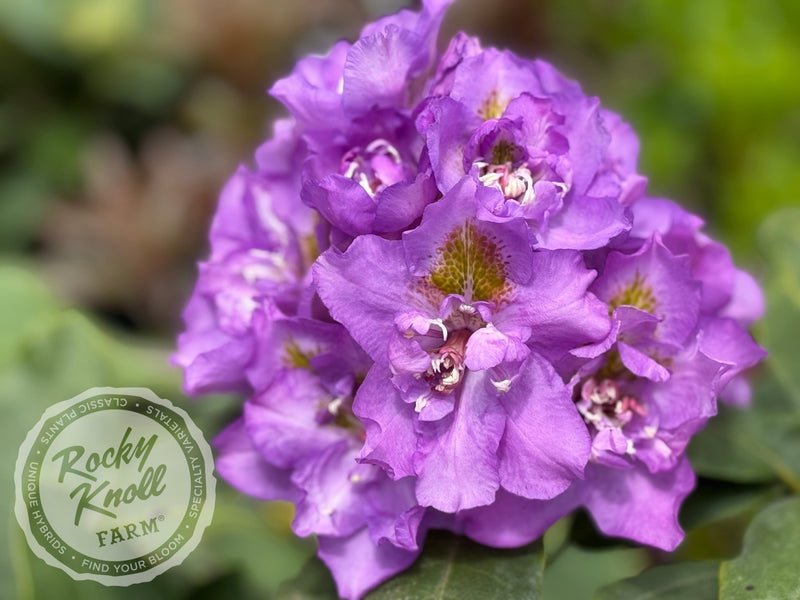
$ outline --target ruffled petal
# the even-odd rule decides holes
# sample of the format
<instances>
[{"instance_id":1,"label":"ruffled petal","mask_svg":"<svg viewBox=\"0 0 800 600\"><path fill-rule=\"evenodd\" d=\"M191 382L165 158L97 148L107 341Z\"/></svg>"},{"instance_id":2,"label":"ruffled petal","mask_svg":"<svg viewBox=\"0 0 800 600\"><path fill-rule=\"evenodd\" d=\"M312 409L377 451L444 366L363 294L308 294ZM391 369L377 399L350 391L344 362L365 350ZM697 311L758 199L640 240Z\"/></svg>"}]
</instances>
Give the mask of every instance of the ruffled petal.
<instances>
[{"instance_id":1,"label":"ruffled petal","mask_svg":"<svg viewBox=\"0 0 800 600\"><path fill-rule=\"evenodd\" d=\"M386 363L377 363L370 370L359 388L354 401L353 410L364 424L366 436L359 460L381 466L391 478L396 479L414 475L413 456L416 450L417 440L413 422L414 406L405 403L391 381L391 371Z\"/></svg>"},{"instance_id":2,"label":"ruffled petal","mask_svg":"<svg viewBox=\"0 0 800 600\"><path fill-rule=\"evenodd\" d=\"M506 414L506 427L499 448L499 461L500 485L511 493L531 499L550 499L563 492L575 478L581 478L590 453L591 441L588 431L573 402L571 390L565 385L549 363L533 353L520 368L519 373L511 382L507 392L499 394L498 399Z\"/></svg>"},{"instance_id":3,"label":"ruffled petal","mask_svg":"<svg viewBox=\"0 0 800 600\"><path fill-rule=\"evenodd\" d=\"M364 528L347 537L336 537L320 536L318 554L321 560L327 565L334 577L339 595L348 600L358 600L367 592L389 578L411 566L419 554L419 551L409 551L398 548L389 543L376 544L372 541L368 529Z\"/></svg>"},{"instance_id":4,"label":"ruffled petal","mask_svg":"<svg viewBox=\"0 0 800 600\"><path fill-rule=\"evenodd\" d=\"M678 522L678 510L683 500L695 486L695 476L685 456L672 471L650 474L645 468L637 466L629 469L617 469L600 466L594 466L586 471L585 490L585 504L599 528L606 535L623 537L671 552L682 541L684 533Z\"/></svg>"},{"instance_id":5,"label":"ruffled petal","mask_svg":"<svg viewBox=\"0 0 800 600\"><path fill-rule=\"evenodd\" d=\"M446 512L453 512L491 503L499 486L497 449L503 433L505 422L503 411L493 394L487 389L490 385L487 377L481 373L467 373L455 409L450 416L435 422L425 422L418 425L421 436L418 445L418 451L414 457L414 464L418 477L416 492L420 504L433 507Z\"/></svg>"}]
</instances>

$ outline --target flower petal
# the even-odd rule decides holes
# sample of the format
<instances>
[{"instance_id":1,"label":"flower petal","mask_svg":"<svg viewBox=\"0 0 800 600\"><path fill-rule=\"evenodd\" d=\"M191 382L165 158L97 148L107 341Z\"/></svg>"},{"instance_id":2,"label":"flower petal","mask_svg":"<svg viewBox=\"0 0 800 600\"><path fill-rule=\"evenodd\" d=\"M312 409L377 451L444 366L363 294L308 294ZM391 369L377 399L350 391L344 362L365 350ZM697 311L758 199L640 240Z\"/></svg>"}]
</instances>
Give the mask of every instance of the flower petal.
<instances>
[{"instance_id":1,"label":"flower petal","mask_svg":"<svg viewBox=\"0 0 800 600\"><path fill-rule=\"evenodd\" d=\"M365 426L366 438L358 460L381 466L392 479L398 479L415 474L412 460L417 444L417 438L413 424L414 406L406 404L391 381L391 369L384 363L376 363L370 370L359 388L353 403L353 411L361 420Z\"/></svg>"},{"instance_id":2,"label":"flower petal","mask_svg":"<svg viewBox=\"0 0 800 600\"><path fill-rule=\"evenodd\" d=\"M501 488L497 493L496 500L490 505L463 511L458 514L457 519L462 525L464 534L480 543L494 547L505 548L513 548L528 544L539 538L552 524L575 509L581 502L572 487L562 494L550 500L531 500L514 495Z\"/></svg>"},{"instance_id":3,"label":"flower petal","mask_svg":"<svg viewBox=\"0 0 800 600\"><path fill-rule=\"evenodd\" d=\"M694 487L695 477L687 459L683 457L673 470L652 475L642 465L628 469L616 469L594 465L586 470L585 491L586 495L585 504L601 531L607 535L623 537L669 551L673 550L682 541L684 533L678 522L678 510L682 501Z\"/></svg>"},{"instance_id":4,"label":"flower petal","mask_svg":"<svg viewBox=\"0 0 800 600\"><path fill-rule=\"evenodd\" d=\"M396 547L390 543L374 544L367 529L363 528L348 537L338 537L320 536L318 555L331 571L334 577L339 595L348 600L358 600L368 591L387 579L411 566L419 554L419 551L411 552Z\"/></svg>"},{"instance_id":5,"label":"flower petal","mask_svg":"<svg viewBox=\"0 0 800 600\"><path fill-rule=\"evenodd\" d=\"M217 435L213 442L218 454L215 463L215 468L218 474L233 487L244 493L263 500L285 500L293 502L299 500L299 492L290 479L290 471L267 463L252 443L245 429L244 420L240 418L232 423Z\"/></svg>"},{"instance_id":6,"label":"flower petal","mask_svg":"<svg viewBox=\"0 0 800 600\"><path fill-rule=\"evenodd\" d=\"M581 477L591 449L591 441L587 428L574 405L571 392L548 362L534 352L522 365L517 376L512 379L509 390L498 397L506 415L506 427L499 448L499 469L501 486L513 494L533 499L548 499L556 496L568 488L573 479Z\"/></svg>"},{"instance_id":7,"label":"flower petal","mask_svg":"<svg viewBox=\"0 0 800 600\"><path fill-rule=\"evenodd\" d=\"M422 506L432 506L446 513L491 504L499 485L497 450L504 428L505 419L501 408L490 391L488 377L482 373L467 372L455 409L449 416L434 422L421 422L418 426L421 436L413 462L419 479L416 490L418 500Z\"/></svg>"},{"instance_id":8,"label":"flower petal","mask_svg":"<svg viewBox=\"0 0 800 600\"><path fill-rule=\"evenodd\" d=\"M353 337L375 361L382 362L386 360L389 341L396 330L395 319L398 313L416 309L422 312L436 313L430 302L423 296L413 295L413 279L407 270L403 255L402 242L385 240L371 235L357 237L344 254L331 249L322 254L313 267L314 279L319 295L335 319L344 325Z\"/></svg>"}]
</instances>

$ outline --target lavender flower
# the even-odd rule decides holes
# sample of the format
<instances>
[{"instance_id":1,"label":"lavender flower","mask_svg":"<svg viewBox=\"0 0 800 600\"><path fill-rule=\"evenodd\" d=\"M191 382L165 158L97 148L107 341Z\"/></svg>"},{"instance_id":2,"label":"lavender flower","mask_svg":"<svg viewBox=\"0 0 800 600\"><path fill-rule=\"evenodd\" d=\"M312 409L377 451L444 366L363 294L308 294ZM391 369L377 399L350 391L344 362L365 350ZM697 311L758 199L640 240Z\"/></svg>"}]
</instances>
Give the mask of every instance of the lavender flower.
<instances>
[{"instance_id":1,"label":"lavender flower","mask_svg":"<svg viewBox=\"0 0 800 600\"><path fill-rule=\"evenodd\" d=\"M178 339L179 350L173 357L173 363L186 369L184 386L189 395L213 391L248 391L245 370L252 359L256 340L252 329L257 318L272 319L309 312L308 301L308 267L317 255L317 245L314 233L315 217L312 211L295 200L299 191L298 179L287 166L262 176L240 167L223 189L210 234L212 251L209 259L200 265L200 275L193 294L184 312L185 331ZM287 161L282 155L291 151L286 146L297 142L287 130L277 127L277 139L261 151L261 156L272 165ZM276 162L266 160L276 153L280 157Z\"/></svg>"},{"instance_id":2,"label":"lavender flower","mask_svg":"<svg viewBox=\"0 0 800 600\"><path fill-rule=\"evenodd\" d=\"M547 498L562 492L582 471L589 439L569 399L569 393L544 356L561 356L568 350L604 336L609 328L605 307L585 291L593 278L576 251L532 251L522 222L497 224L477 220L476 184L466 177L439 201L426 209L421 226L394 242L371 236L359 237L343 256L332 250L321 257L314 269L318 292L336 320L343 323L375 362L355 402L354 411L368 424L363 459L384 466L393 478L416 476L418 501L447 512L489 504L500 486L528 497Z\"/></svg>"},{"instance_id":3,"label":"lavender flower","mask_svg":"<svg viewBox=\"0 0 800 600\"><path fill-rule=\"evenodd\" d=\"M742 374L765 356L746 330L764 311L757 282L735 267L726 248L703 233L701 220L669 201L645 196L646 181L637 171L638 140L629 126L545 62L524 60L458 33L441 56L436 53L437 32L449 0L426 0L420 13L403 11L366 26L355 43L338 42L326 56L305 58L270 91L292 114L256 153L256 170L239 169L223 191L211 232L211 251L184 314L186 326L173 361L185 369L185 389L192 395L219 389L247 394L241 416L217 437L218 471L236 488L257 498L289 500L296 505L295 532L319 538L319 555L330 567L342 597L355 599L416 560L429 527L446 527L492 546L518 546L538 538L556 519L584 505L603 532L669 550L683 539L676 512L695 481L684 451L690 439L716 412L717 397L745 404L749 392Z\"/></svg>"},{"instance_id":4,"label":"lavender flower","mask_svg":"<svg viewBox=\"0 0 800 600\"><path fill-rule=\"evenodd\" d=\"M702 314L702 294L714 285L714 278L698 279L705 272L696 267L695 255L673 255L656 232L629 255L615 250L605 257L603 271L590 289L609 306L613 324L611 334L602 342L575 350L571 354L589 359L574 370L572 379L574 403L592 437L592 448L583 480L575 480L565 493L545 503L500 494L493 505L460 514L457 520L462 531L484 543L500 546L524 544L536 538L554 521L580 505L586 506L601 530L608 535L620 536L671 551L684 537L677 518L680 504L694 486L694 475L684 453L689 440L716 412L716 397L734 378L766 356L732 317ZM524 527L512 526L523 521Z\"/></svg>"},{"instance_id":5,"label":"lavender flower","mask_svg":"<svg viewBox=\"0 0 800 600\"><path fill-rule=\"evenodd\" d=\"M547 248L597 249L632 226L628 208L643 192L645 180L635 172L638 143L629 126L616 115L600 108L598 100L585 97L576 84L565 79L546 62L522 60L512 54L491 49L482 50L478 42L461 35L455 38L441 61L433 96L424 105L416 123L427 144L437 182L444 193L467 172L493 191L483 196L481 218L494 222L520 218L527 222L537 245Z\"/></svg>"}]
</instances>

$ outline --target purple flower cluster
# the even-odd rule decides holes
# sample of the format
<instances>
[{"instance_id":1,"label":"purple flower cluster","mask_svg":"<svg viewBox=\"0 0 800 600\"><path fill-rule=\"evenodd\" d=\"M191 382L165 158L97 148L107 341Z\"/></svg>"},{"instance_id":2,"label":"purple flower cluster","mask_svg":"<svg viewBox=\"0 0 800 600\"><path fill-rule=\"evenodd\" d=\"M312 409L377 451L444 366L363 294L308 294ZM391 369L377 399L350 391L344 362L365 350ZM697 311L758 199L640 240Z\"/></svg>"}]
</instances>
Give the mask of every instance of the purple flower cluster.
<instances>
[{"instance_id":1,"label":"purple flower cluster","mask_svg":"<svg viewBox=\"0 0 800 600\"><path fill-rule=\"evenodd\" d=\"M669 201L646 196L646 180L636 172L638 142L631 128L545 62L524 60L459 33L440 56L435 41L448 0L427 0L419 13L404 11L366 26L356 43L338 42L325 57L307 57L270 91L291 113L257 152L255 171L240 167L223 191L211 231L211 250L184 315L186 326L173 361L185 369L186 392L232 391L247 394L241 417L218 436L218 471L232 486L259 498L295 502L294 531L319 536L319 556L330 566L342 597L354 599L415 561L429 528L446 528L499 548L535 541L555 520L584 505L604 533L671 550L683 539L676 512L695 481L684 452L689 439L715 414L717 397L747 403L748 387L740 373L765 357L746 330L764 309L758 284L734 266L726 248L702 233L702 220Z\"/></svg>"}]
</instances>

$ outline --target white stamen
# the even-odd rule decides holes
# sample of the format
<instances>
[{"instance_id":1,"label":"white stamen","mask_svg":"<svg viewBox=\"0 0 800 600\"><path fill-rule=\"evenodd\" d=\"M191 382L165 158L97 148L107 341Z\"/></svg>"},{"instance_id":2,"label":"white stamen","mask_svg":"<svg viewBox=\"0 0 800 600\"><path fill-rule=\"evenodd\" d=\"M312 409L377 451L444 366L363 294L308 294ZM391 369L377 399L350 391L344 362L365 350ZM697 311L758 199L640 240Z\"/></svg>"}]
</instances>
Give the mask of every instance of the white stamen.
<instances>
[{"instance_id":1,"label":"white stamen","mask_svg":"<svg viewBox=\"0 0 800 600\"><path fill-rule=\"evenodd\" d=\"M630 455L635 454L636 450L634 446L633 440L627 438L627 442L626 453Z\"/></svg>"},{"instance_id":2,"label":"white stamen","mask_svg":"<svg viewBox=\"0 0 800 600\"><path fill-rule=\"evenodd\" d=\"M347 170L343 174L344 177L348 178L352 178L355 173L355 172L358 167L358 163L354 160L349 163Z\"/></svg>"},{"instance_id":3,"label":"white stamen","mask_svg":"<svg viewBox=\"0 0 800 600\"><path fill-rule=\"evenodd\" d=\"M509 391L511 384L511 379L506 379L501 381L496 381L492 380L491 382L496 389L501 393L505 393Z\"/></svg>"},{"instance_id":4,"label":"white stamen","mask_svg":"<svg viewBox=\"0 0 800 600\"><path fill-rule=\"evenodd\" d=\"M343 402L343 398L336 398L329 403L328 402L327 408L328 412L332 415L336 416Z\"/></svg>"},{"instance_id":5,"label":"white stamen","mask_svg":"<svg viewBox=\"0 0 800 600\"><path fill-rule=\"evenodd\" d=\"M360 475L353 473L349 478L350 482L353 483L359 483L362 479Z\"/></svg>"},{"instance_id":6,"label":"white stamen","mask_svg":"<svg viewBox=\"0 0 800 600\"><path fill-rule=\"evenodd\" d=\"M365 150L369 153L377 153L377 151L381 151L389 155L396 164L400 164L402 162L402 158L396 148L385 140L380 138L378 138L369 144Z\"/></svg>"},{"instance_id":7,"label":"white stamen","mask_svg":"<svg viewBox=\"0 0 800 600\"><path fill-rule=\"evenodd\" d=\"M521 203L523 205L529 204L535 200L534 183L532 175L529 169L525 167L520 167L514 174L517 180L522 183L523 189L520 193L522 194Z\"/></svg>"},{"instance_id":8,"label":"white stamen","mask_svg":"<svg viewBox=\"0 0 800 600\"><path fill-rule=\"evenodd\" d=\"M584 411L582 410L580 411L584 418L591 422L596 423L600 422L604 416L602 414L589 411Z\"/></svg>"},{"instance_id":9,"label":"white stamen","mask_svg":"<svg viewBox=\"0 0 800 600\"><path fill-rule=\"evenodd\" d=\"M642 429L646 437L651 439L654 438L657 432L657 427L651 426L646 426Z\"/></svg>"},{"instance_id":10,"label":"white stamen","mask_svg":"<svg viewBox=\"0 0 800 600\"><path fill-rule=\"evenodd\" d=\"M368 177L364 173L360 173L358 182L361 187L366 191L371 198L375 196L375 193L370 184Z\"/></svg>"},{"instance_id":11,"label":"white stamen","mask_svg":"<svg viewBox=\"0 0 800 600\"><path fill-rule=\"evenodd\" d=\"M420 413L428 404L428 396L420 396L416 399L415 406L415 412Z\"/></svg>"}]
</instances>

